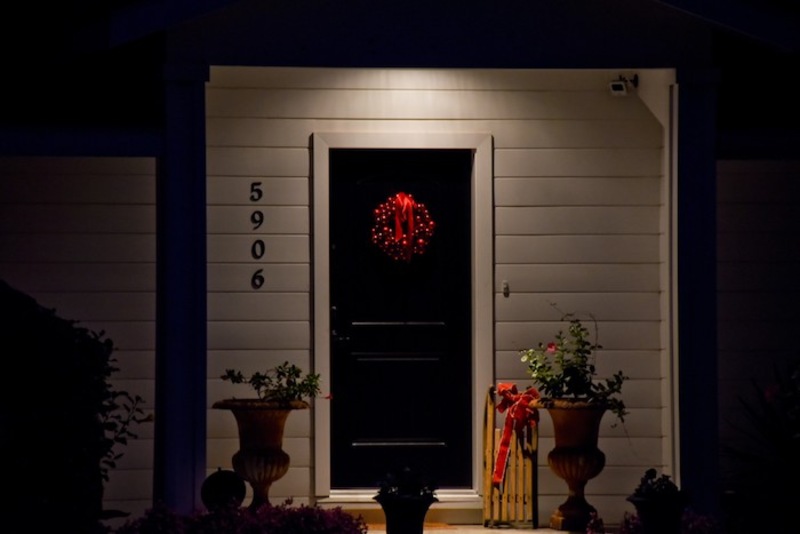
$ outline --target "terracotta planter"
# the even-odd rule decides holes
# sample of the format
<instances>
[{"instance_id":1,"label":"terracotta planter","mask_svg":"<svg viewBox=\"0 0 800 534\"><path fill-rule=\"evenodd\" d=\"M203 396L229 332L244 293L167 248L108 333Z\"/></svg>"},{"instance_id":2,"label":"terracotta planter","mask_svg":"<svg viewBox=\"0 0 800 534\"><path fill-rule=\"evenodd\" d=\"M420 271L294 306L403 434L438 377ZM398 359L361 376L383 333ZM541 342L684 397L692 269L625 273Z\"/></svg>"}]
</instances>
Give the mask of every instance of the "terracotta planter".
<instances>
[{"instance_id":1,"label":"terracotta planter","mask_svg":"<svg viewBox=\"0 0 800 534\"><path fill-rule=\"evenodd\" d=\"M546 408L554 424L555 448L548 453L548 465L557 476L565 481L568 487L568 498L552 514L550 520L550 528L571 531L584 531L591 517L591 513L597 510L586 501L584 493L587 482L598 475L605 466L605 454L597 448L600 422L607 409L583 402L556 400ZM537 409L543 406L534 401Z\"/></svg>"},{"instance_id":2,"label":"terracotta planter","mask_svg":"<svg viewBox=\"0 0 800 534\"><path fill-rule=\"evenodd\" d=\"M310 405L303 401L296 401L287 406L256 399L227 399L214 403L212 408L231 410L238 425L239 449L232 457L232 465L235 472L251 485L253 492L253 499L249 507L254 510L264 504L269 504L269 491L273 482L283 477L289 469L290 457L282 448L285 423L290 413L297 409L307 409Z\"/></svg>"}]
</instances>

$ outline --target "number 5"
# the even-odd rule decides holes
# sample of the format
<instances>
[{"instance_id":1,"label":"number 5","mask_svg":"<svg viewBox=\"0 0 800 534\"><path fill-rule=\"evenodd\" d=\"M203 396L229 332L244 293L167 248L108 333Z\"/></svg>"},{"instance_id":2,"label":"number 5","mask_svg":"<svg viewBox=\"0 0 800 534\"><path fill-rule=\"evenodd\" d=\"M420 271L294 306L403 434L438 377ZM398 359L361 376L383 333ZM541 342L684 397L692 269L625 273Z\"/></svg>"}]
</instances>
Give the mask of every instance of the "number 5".
<instances>
[{"instance_id":1,"label":"number 5","mask_svg":"<svg viewBox=\"0 0 800 534\"><path fill-rule=\"evenodd\" d=\"M252 182L250 185L250 197L249 197L252 202L256 202L260 200L263 196L263 192L261 188L262 182Z\"/></svg>"}]
</instances>

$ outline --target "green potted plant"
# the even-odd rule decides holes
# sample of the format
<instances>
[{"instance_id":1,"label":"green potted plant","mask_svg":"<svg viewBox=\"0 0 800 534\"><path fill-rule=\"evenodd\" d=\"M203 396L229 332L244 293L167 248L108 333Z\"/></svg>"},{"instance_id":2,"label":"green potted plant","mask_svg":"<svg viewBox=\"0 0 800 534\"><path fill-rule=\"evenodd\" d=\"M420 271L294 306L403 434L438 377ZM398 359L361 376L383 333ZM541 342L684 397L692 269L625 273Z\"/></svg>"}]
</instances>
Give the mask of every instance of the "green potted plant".
<instances>
[{"instance_id":1,"label":"green potted plant","mask_svg":"<svg viewBox=\"0 0 800 534\"><path fill-rule=\"evenodd\" d=\"M597 321L591 317L595 327L595 341L590 340L590 331L576 315L568 313L561 316L561 321L568 323L567 331L558 330L553 341L546 343L540 342L537 347L520 350L521 361L527 365L529 374L540 394L538 401L540 407L549 408L563 404L585 404L611 411L622 423L627 412L624 401L620 396L623 384L628 378L621 370L606 379L598 379L595 363L595 352L603 347L597 343Z\"/></svg>"},{"instance_id":2,"label":"green potted plant","mask_svg":"<svg viewBox=\"0 0 800 534\"><path fill-rule=\"evenodd\" d=\"M605 454L597 448L600 422L606 411L611 411L623 424L627 409L620 395L623 383L628 377L621 371L603 379L598 377L594 360L596 350L603 348L597 341L597 321L591 316L595 332L593 340L589 330L574 313L562 313L560 320L567 323L567 329L558 331L552 341L520 351L521 361L527 365L527 370L540 396L532 402L532 407L546 409L553 420L555 447L548 455L548 464L557 476L565 480L569 488L569 497L555 510L550 519L550 527L560 530L584 530L596 510L584 499L585 484L601 472L605 464Z\"/></svg>"},{"instance_id":3,"label":"green potted plant","mask_svg":"<svg viewBox=\"0 0 800 534\"><path fill-rule=\"evenodd\" d=\"M646 470L634 492L626 498L633 504L636 510L642 534L679 534L681 530L681 521L684 509L687 503L685 495L668 475L664 474L658 475L657 470L652 468Z\"/></svg>"},{"instance_id":4,"label":"green potted plant","mask_svg":"<svg viewBox=\"0 0 800 534\"><path fill-rule=\"evenodd\" d=\"M246 376L239 370L227 369L221 379L236 384L248 384L255 393L258 400L288 408L301 409L309 407L307 399L311 399L320 393L320 375L313 373L304 374L300 367L287 361L264 372L259 371ZM252 399L237 399L241 400L254 400Z\"/></svg>"},{"instance_id":5,"label":"green potted plant","mask_svg":"<svg viewBox=\"0 0 800 534\"><path fill-rule=\"evenodd\" d=\"M269 490L273 482L286 474L290 464L290 457L282 448L285 423L289 415L293 410L310 408L310 400L320 393L320 375L313 373L304 373L298 366L287 361L264 372L259 371L246 376L240 370L227 369L221 378L232 383L248 385L256 397L223 399L214 403L211 408L230 410L236 419L239 437L239 449L232 457L233 470L251 485L253 491L253 498L250 506L254 509L269 503Z\"/></svg>"}]
</instances>

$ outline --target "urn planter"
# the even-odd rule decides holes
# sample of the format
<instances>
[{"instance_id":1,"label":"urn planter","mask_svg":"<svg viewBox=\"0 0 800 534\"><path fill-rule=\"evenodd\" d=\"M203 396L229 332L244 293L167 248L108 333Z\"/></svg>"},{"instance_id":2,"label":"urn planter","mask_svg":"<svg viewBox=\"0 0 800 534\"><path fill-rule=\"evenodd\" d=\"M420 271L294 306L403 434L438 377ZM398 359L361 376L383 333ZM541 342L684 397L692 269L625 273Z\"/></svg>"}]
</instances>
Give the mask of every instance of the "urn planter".
<instances>
[{"instance_id":1,"label":"urn planter","mask_svg":"<svg viewBox=\"0 0 800 534\"><path fill-rule=\"evenodd\" d=\"M232 412L237 422L239 443L239 449L232 457L232 465L235 472L243 479L249 483L253 491L253 498L249 507L254 510L265 504L270 504L269 493L272 484L287 473L290 463L290 457L282 448L285 423L292 411L310 408L306 401L293 401L289 403L280 403L258 399L235 399L218 400L212 407L216 409L225 409Z\"/></svg>"},{"instance_id":2,"label":"urn planter","mask_svg":"<svg viewBox=\"0 0 800 534\"><path fill-rule=\"evenodd\" d=\"M554 428L555 446L547 455L548 465L557 476L565 481L568 487L568 498L553 511L550 520L550 528L569 531L584 531L591 518L591 514L597 510L585 499L585 487L588 481L598 475L605 467L605 455L598 447L599 425L606 411L604 407L580 401L556 399L548 402L547 411L552 419ZM535 400L536 407L542 407Z\"/></svg>"}]
</instances>

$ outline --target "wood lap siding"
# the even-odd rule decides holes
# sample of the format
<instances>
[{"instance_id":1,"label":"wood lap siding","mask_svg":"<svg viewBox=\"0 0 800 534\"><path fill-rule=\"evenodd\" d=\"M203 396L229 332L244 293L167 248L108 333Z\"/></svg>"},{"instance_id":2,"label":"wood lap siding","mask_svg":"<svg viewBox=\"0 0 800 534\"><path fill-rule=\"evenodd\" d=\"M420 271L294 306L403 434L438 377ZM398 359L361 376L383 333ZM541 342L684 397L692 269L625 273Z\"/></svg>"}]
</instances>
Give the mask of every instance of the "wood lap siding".
<instances>
[{"instance_id":1,"label":"wood lap siding","mask_svg":"<svg viewBox=\"0 0 800 534\"><path fill-rule=\"evenodd\" d=\"M663 425L662 364L666 342L662 337L664 322L664 289L659 282L666 266L664 250L660 131L643 130L634 147L627 148L612 130L597 145L561 148L496 149L495 181L496 287L508 280L510 296L495 295L496 337L496 368L499 380L511 380L525 385L529 383L517 350L551 340L555 332L564 326L548 303L555 302L561 310L590 312L598 319L599 341L604 347L598 359L598 373L608 375L622 368L631 378L624 388L624 397L631 412L624 427L611 428L614 419L608 413L602 422L600 448L606 453L606 467L599 477L587 484L587 496L608 522L618 521L626 509L623 495L635 486L645 467L664 465ZM545 518L563 499L564 483L549 470L543 453L539 471L539 503ZM554 446L550 416L541 414L540 450L547 452ZM573 126L591 130L594 125L589 121ZM622 130L619 135L626 138L631 132ZM535 125L546 131L548 123Z\"/></svg>"},{"instance_id":2,"label":"wood lap siding","mask_svg":"<svg viewBox=\"0 0 800 534\"><path fill-rule=\"evenodd\" d=\"M547 302L553 300L566 310L591 310L599 319L604 353L598 364L601 374L624 369L631 377L624 394L631 411L626 428L610 428L610 415L604 421L600 443L608 458L605 472L586 487L591 501L612 524L628 509L623 497L635 486L645 467L664 465L667 409L665 314L667 269L663 129L638 98L614 98L607 93L608 71L447 71L254 68L213 68L207 94L209 253L209 400L232 390L216 378L227 362L254 368L288 357L305 366L311 361L309 137L318 131L381 132L491 133L494 143L495 317L496 379L524 382L526 375L515 351L549 338L560 325ZM293 470L272 488L276 499L311 494L310 419L295 415L287 450L293 459ZM209 413L209 471L226 461L236 448L231 414ZM539 460L541 517L546 517L564 498L565 484L550 473L544 453ZM261 181L265 192L261 207L269 224L254 232L247 227L250 182ZM254 293L246 276L257 265L265 269L267 285ZM270 251L260 262L248 257L250 243L258 234ZM541 451L553 447L549 417L543 414ZM502 296L501 281L509 280L511 296Z\"/></svg>"},{"instance_id":3,"label":"wood lap siding","mask_svg":"<svg viewBox=\"0 0 800 534\"><path fill-rule=\"evenodd\" d=\"M228 368L238 368L248 372L264 370L289 359L305 369L311 368L310 227L308 146L278 148L243 140L240 146L219 146L212 141L219 133L209 118L207 155L208 307L208 403L227 396L251 396L248 389L221 381L218 377ZM269 499L275 504L291 497L295 503L309 503L312 492L311 413L307 410L293 412L287 420L284 448L291 458L290 471L272 486ZM238 448L237 428L233 416L228 411L208 410L207 462L209 474L218 468L231 469L231 458ZM256 290L251 285L252 275L260 269L264 284ZM263 256L255 259L252 246L257 239L263 243ZM256 228L251 219L254 209L263 213L263 222ZM251 201L250 193L255 182L262 195L258 201ZM248 500L252 492L248 485Z\"/></svg>"},{"instance_id":4,"label":"wood lap siding","mask_svg":"<svg viewBox=\"0 0 800 534\"><path fill-rule=\"evenodd\" d=\"M755 407L753 379L764 389L775 383L775 368L785 371L787 365L800 357L795 343L787 343L787 336L794 332L793 309L800 295L800 220L797 216L800 205L800 161L739 161L729 160L717 162L717 230L719 415L720 439L725 446L739 444L748 419L742 417L740 397ZM728 458L724 455L721 459L725 471L730 467Z\"/></svg>"},{"instance_id":5,"label":"wood lap siding","mask_svg":"<svg viewBox=\"0 0 800 534\"><path fill-rule=\"evenodd\" d=\"M619 73L604 71L541 71L242 68L212 68L207 100L208 471L230 467L230 458L238 447L235 421L229 412L209 409L215 399L250 393L218 378L230 366L253 372L289 360L308 369L312 361L312 313L310 135L319 131L413 133L490 133L494 141L494 355L496 380L527 380L516 350L550 338L560 324L547 301L554 301L566 310L591 310L599 320L603 353L597 364L601 374L623 369L631 376L624 395L631 412L625 427L610 428L610 415L603 422L600 445L608 457L605 471L587 486L588 498L611 524L629 508L623 499L647 467L664 465L668 400L666 319L667 275L662 128L639 99L610 97L606 83ZM152 160L105 158L2 158L0 166L0 276L66 316L107 332L119 348L120 384L154 402L155 292L155 164ZM152 493L152 425L144 425L114 472L107 493L109 508L139 511L149 506ZM292 496L297 504L307 502L313 493L312 412L293 412L287 423L285 448L292 458L291 471L274 485L270 494L275 503ZM546 467L546 453L553 445L549 417L543 414L539 458L539 508L543 519L565 498L566 485ZM253 182L259 182L263 197L255 203L248 200ZM249 217L256 208L264 214L263 224L255 230ZM256 269L262 269L263 285L255 291L250 282ZM264 257L252 258L253 241L263 241ZM509 281L510 297L502 296L502 280Z\"/></svg>"},{"instance_id":6,"label":"wood lap siding","mask_svg":"<svg viewBox=\"0 0 800 534\"><path fill-rule=\"evenodd\" d=\"M155 400L155 166L154 160L141 158L0 158L0 278L32 296L44 307L53 309L60 316L104 335L114 342L117 371L112 377L114 386L145 398L145 412L153 411ZM139 513L152 504L153 424L144 423L133 428L139 436L115 451L124 453L105 488L105 508Z\"/></svg>"}]
</instances>

